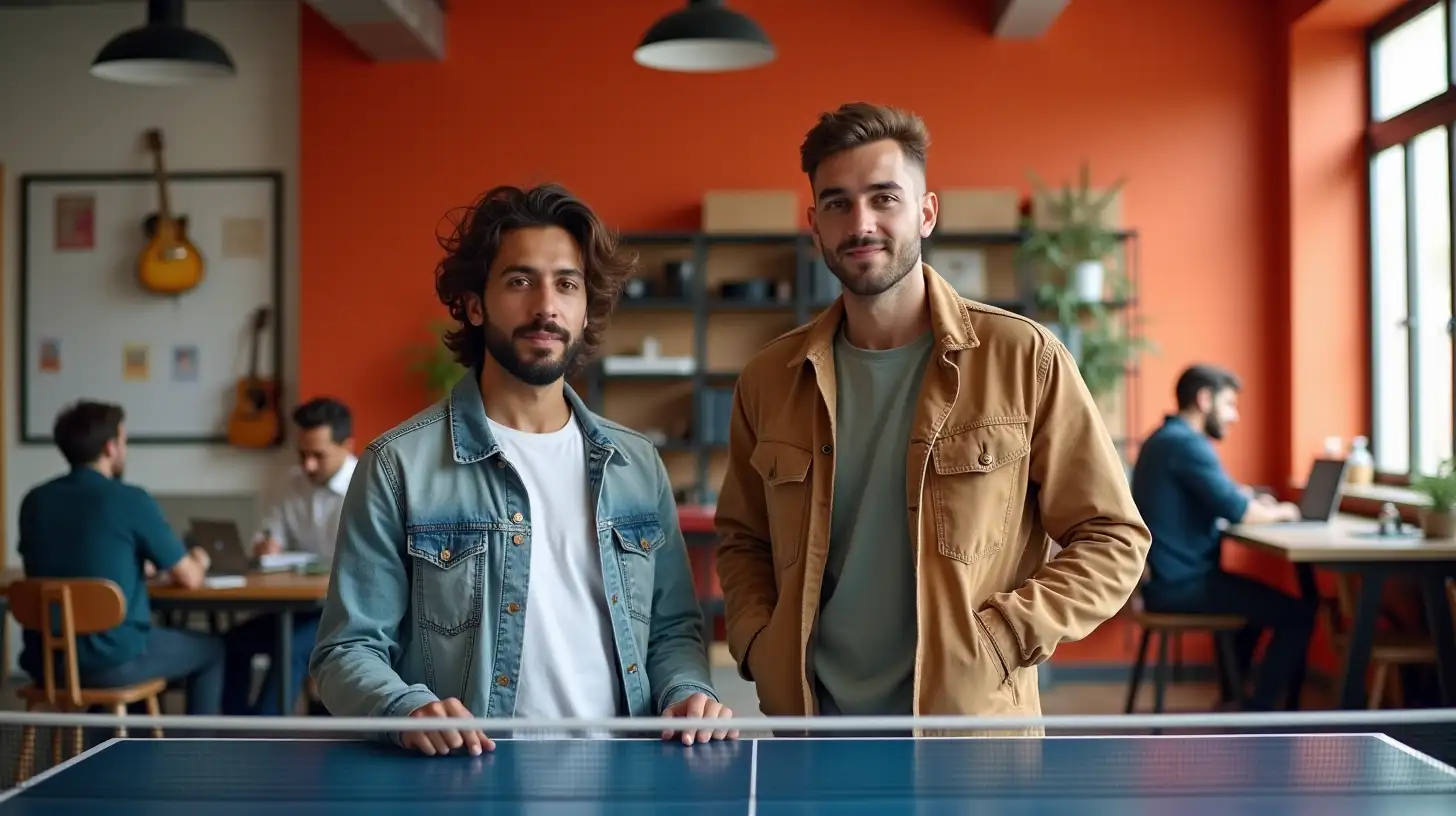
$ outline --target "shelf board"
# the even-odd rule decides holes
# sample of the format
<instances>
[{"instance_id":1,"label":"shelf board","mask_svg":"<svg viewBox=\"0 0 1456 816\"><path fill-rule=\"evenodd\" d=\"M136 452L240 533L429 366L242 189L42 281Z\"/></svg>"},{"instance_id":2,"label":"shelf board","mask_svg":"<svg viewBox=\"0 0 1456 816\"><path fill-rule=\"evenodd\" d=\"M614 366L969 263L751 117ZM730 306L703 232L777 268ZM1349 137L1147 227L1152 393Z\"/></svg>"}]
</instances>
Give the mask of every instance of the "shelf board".
<instances>
[{"instance_id":1,"label":"shelf board","mask_svg":"<svg viewBox=\"0 0 1456 816\"><path fill-rule=\"evenodd\" d=\"M666 311L675 310L690 310L695 306L692 299L688 297L671 297L649 296L637 298L621 298L618 303L618 308L637 311L658 310Z\"/></svg>"}]
</instances>

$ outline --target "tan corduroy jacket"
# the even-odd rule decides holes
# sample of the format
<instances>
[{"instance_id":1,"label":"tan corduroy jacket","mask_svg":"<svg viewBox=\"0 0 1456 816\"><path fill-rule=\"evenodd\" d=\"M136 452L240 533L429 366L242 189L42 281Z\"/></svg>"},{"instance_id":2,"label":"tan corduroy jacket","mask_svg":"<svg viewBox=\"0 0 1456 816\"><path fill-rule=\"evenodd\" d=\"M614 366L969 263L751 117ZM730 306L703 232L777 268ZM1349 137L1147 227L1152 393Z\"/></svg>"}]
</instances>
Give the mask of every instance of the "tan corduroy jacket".
<instances>
[{"instance_id":1,"label":"tan corduroy jacket","mask_svg":"<svg viewBox=\"0 0 1456 816\"><path fill-rule=\"evenodd\" d=\"M1036 668L1061 643L1082 638L1122 608L1141 576L1151 536L1133 502L1122 462L1073 359L1047 329L1030 319L963 299L929 265L924 266L934 344L907 446L908 534L917 558L918 630L914 683L916 715L1039 716ZM717 503L718 571L725 598L728 642L743 677L755 682L764 714L797 716L817 713L809 657L829 545L835 448L856 441L835 439L834 337L845 310L838 300L821 317L771 342L741 372L735 394L728 471ZM1064 548L1051 557L1053 539Z\"/></svg>"}]
</instances>

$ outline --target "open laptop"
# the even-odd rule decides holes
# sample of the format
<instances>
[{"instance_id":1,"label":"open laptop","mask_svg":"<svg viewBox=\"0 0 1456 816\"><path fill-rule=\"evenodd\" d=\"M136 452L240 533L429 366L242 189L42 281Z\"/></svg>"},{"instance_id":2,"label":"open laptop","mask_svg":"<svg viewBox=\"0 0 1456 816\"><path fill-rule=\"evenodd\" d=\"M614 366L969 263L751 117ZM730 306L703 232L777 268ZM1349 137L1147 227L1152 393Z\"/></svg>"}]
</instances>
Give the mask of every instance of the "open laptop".
<instances>
[{"instance_id":1,"label":"open laptop","mask_svg":"<svg viewBox=\"0 0 1456 816\"><path fill-rule=\"evenodd\" d=\"M191 544L206 550L211 558L210 578L233 577L241 578L252 569L251 555L243 543L238 525L233 520L189 519Z\"/></svg>"},{"instance_id":2,"label":"open laptop","mask_svg":"<svg viewBox=\"0 0 1456 816\"><path fill-rule=\"evenodd\" d=\"M1338 508L1346 470L1346 459L1321 458L1314 460L1299 503L1302 518L1297 521L1277 522L1282 525L1303 525L1307 526L1327 524L1334 516Z\"/></svg>"}]
</instances>

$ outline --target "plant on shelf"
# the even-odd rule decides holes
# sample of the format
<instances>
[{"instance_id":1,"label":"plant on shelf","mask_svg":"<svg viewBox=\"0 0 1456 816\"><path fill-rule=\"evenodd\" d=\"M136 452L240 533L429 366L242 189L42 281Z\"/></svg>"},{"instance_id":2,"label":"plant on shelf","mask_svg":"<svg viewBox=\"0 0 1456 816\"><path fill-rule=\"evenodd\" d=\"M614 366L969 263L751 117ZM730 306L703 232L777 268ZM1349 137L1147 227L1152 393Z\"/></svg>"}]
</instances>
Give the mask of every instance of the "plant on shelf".
<instances>
[{"instance_id":1,"label":"plant on shelf","mask_svg":"<svg viewBox=\"0 0 1456 816\"><path fill-rule=\"evenodd\" d=\"M1456 537L1456 459L1448 459L1439 466L1433 475L1420 475L1412 478L1412 487L1427 499L1429 505L1421 509L1421 522L1425 537L1433 539L1447 539Z\"/></svg>"},{"instance_id":2,"label":"plant on shelf","mask_svg":"<svg viewBox=\"0 0 1456 816\"><path fill-rule=\"evenodd\" d=\"M1024 223L1025 238L1018 251L1022 261L1030 265L1040 281L1033 297L1036 308L1055 317L1048 325L1070 351L1091 394L1101 403L1118 389L1139 353L1153 350L1153 345L1132 330L1132 325L1120 326L1111 309L1132 300L1131 284L1114 263L1123 235L1108 223L1107 210L1123 186L1121 178L1102 193L1092 190L1089 166L1083 164L1077 184L1054 191L1031 173L1034 201L1040 201L1045 218L1042 224L1029 217Z\"/></svg>"},{"instance_id":3,"label":"plant on shelf","mask_svg":"<svg viewBox=\"0 0 1456 816\"><path fill-rule=\"evenodd\" d=\"M444 321L437 320L430 323L433 342L414 345L408 350L412 358L409 367L420 379L432 400L444 399L467 370L455 361L453 353L443 344L443 336L454 327Z\"/></svg>"}]
</instances>

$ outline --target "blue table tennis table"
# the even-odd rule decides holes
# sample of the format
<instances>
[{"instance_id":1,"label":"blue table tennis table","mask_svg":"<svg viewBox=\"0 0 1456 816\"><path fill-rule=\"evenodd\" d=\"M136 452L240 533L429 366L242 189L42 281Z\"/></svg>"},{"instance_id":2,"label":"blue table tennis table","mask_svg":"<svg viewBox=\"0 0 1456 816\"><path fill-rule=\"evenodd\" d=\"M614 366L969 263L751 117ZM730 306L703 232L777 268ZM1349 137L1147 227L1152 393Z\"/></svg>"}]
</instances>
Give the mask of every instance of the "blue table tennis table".
<instances>
[{"instance_id":1,"label":"blue table tennis table","mask_svg":"<svg viewBox=\"0 0 1456 816\"><path fill-rule=\"evenodd\" d=\"M992 738L789 738L719 742L690 746L656 740L499 740L491 755L427 757L370 741L307 739L112 739L0 796L0 816L109 814L226 816L230 814L358 814L659 814L769 816L828 813L921 814L1205 816L1235 814L1294 816L1453 816L1456 812L1456 770L1384 736L1377 735L1211 736Z\"/></svg>"}]
</instances>

